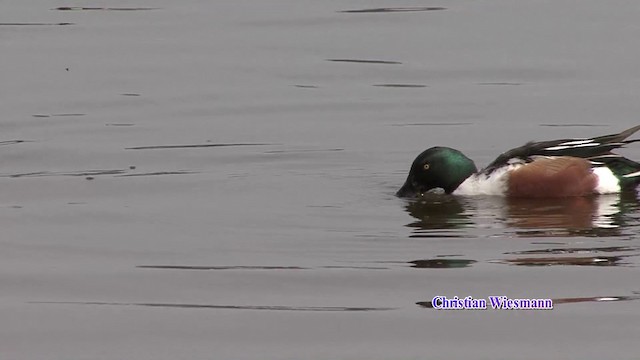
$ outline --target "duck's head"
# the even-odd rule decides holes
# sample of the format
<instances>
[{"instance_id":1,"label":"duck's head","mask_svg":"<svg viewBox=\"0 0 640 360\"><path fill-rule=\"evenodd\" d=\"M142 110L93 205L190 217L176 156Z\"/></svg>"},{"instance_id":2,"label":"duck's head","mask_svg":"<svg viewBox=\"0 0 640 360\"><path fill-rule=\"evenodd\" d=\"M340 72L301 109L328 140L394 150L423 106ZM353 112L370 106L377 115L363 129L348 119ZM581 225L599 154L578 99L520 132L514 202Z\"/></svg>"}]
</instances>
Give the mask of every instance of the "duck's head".
<instances>
[{"instance_id":1,"label":"duck's head","mask_svg":"<svg viewBox=\"0 0 640 360\"><path fill-rule=\"evenodd\" d=\"M448 194L452 193L463 181L478 171L473 161L457 150L445 147L433 147L421 153L414 161L412 165L405 184L398 191L396 196L405 197L413 197L432 189L437 188L441 188Z\"/></svg>"}]
</instances>

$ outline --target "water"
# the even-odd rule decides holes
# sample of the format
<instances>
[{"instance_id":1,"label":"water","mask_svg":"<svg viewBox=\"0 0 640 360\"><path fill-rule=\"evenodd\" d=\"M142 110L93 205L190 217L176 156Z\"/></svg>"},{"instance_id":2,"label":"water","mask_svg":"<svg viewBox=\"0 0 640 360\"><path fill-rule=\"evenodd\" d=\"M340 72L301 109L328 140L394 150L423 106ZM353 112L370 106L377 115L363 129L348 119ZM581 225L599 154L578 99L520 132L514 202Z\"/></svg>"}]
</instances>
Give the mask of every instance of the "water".
<instances>
[{"instance_id":1,"label":"water","mask_svg":"<svg viewBox=\"0 0 640 360\"><path fill-rule=\"evenodd\" d=\"M10 2L0 14L2 134L0 277L0 359L387 359L458 358L497 359L560 357L574 359L635 359L640 325L638 202L634 195L538 202L432 195L415 202L394 197L415 155L432 145L457 147L483 167L500 153L527 141L614 133L637 124L639 10L635 2L557 1L451 1L443 3L364 1L145 1L102 4L52 4L36 1ZM429 303L435 295L555 299L553 311L437 311ZM640 148L632 146L622 153L640 160Z\"/></svg>"}]
</instances>

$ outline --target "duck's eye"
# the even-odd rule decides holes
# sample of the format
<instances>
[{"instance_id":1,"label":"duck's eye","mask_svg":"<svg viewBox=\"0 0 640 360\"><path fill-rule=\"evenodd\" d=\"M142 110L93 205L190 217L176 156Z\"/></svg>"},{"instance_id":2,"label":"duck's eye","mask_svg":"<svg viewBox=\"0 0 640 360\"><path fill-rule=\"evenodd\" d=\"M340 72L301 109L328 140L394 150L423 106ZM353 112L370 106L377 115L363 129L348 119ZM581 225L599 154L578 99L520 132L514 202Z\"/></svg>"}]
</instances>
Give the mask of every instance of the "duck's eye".
<instances>
[{"instance_id":1,"label":"duck's eye","mask_svg":"<svg viewBox=\"0 0 640 360\"><path fill-rule=\"evenodd\" d=\"M423 167L424 170L428 170L430 167L431 166L427 163L428 164L424 164Z\"/></svg>"}]
</instances>

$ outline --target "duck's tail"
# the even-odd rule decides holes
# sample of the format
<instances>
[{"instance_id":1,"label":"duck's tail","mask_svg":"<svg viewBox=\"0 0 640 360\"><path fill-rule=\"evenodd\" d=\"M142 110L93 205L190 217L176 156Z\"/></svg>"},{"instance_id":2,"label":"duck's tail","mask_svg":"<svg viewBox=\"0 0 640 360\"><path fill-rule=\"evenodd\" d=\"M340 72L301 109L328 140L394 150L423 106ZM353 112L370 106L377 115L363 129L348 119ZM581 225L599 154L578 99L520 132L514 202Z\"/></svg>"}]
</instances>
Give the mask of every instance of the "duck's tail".
<instances>
[{"instance_id":1,"label":"duck's tail","mask_svg":"<svg viewBox=\"0 0 640 360\"><path fill-rule=\"evenodd\" d=\"M625 191L635 189L640 183L640 163L631 160L616 154L610 154L596 157L590 159L593 163L603 165L609 168L618 179L621 191Z\"/></svg>"},{"instance_id":2,"label":"duck's tail","mask_svg":"<svg viewBox=\"0 0 640 360\"><path fill-rule=\"evenodd\" d=\"M631 143L639 140L624 141L629 137L635 133L640 129L640 125L636 126L621 132L618 134L607 135L594 138L594 141L602 143L616 143L614 142Z\"/></svg>"}]
</instances>

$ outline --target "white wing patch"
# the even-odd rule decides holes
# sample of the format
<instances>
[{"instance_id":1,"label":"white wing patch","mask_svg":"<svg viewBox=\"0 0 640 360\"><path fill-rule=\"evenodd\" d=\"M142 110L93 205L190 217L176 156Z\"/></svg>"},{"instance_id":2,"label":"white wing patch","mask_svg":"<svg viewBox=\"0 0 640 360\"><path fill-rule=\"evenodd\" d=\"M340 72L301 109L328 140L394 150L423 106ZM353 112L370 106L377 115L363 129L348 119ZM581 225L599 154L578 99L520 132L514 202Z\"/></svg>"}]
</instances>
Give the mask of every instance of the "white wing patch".
<instances>
[{"instance_id":1,"label":"white wing patch","mask_svg":"<svg viewBox=\"0 0 640 360\"><path fill-rule=\"evenodd\" d=\"M612 153L609 154L605 154L592 157L589 159L611 158L622 158L623 156L618 154Z\"/></svg>"},{"instance_id":2,"label":"white wing patch","mask_svg":"<svg viewBox=\"0 0 640 360\"><path fill-rule=\"evenodd\" d=\"M624 175L622 176L626 178L627 178L640 176L640 171L632 173Z\"/></svg>"},{"instance_id":3,"label":"white wing patch","mask_svg":"<svg viewBox=\"0 0 640 360\"><path fill-rule=\"evenodd\" d=\"M579 143L576 143L576 141L568 142L563 143L556 146L549 147L544 149L550 151L563 150L572 148L591 147L599 146L600 144L601 143L596 143L591 140L585 140Z\"/></svg>"},{"instance_id":4,"label":"white wing patch","mask_svg":"<svg viewBox=\"0 0 640 360\"><path fill-rule=\"evenodd\" d=\"M582 140L578 140L570 141L559 144L561 146L567 146L580 145L590 143L594 141L593 139L586 139Z\"/></svg>"},{"instance_id":5,"label":"white wing patch","mask_svg":"<svg viewBox=\"0 0 640 360\"><path fill-rule=\"evenodd\" d=\"M595 190L597 193L601 194L618 193L620 190L619 180L608 167L597 167L592 170L598 179L598 184Z\"/></svg>"}]
</instances>

